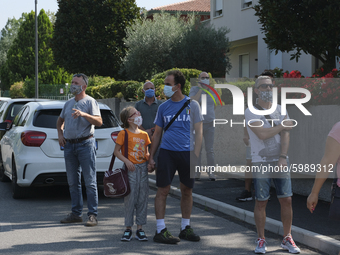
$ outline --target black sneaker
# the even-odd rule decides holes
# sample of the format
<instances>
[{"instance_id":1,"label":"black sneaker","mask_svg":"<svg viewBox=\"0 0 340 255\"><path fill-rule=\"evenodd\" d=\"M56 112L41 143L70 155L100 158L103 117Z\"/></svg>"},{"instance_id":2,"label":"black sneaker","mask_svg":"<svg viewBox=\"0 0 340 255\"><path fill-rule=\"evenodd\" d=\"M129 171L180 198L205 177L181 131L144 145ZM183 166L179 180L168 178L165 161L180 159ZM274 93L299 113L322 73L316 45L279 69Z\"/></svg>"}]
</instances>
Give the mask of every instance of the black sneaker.
<instances>
[{"instance_id":1,"label":"black sneaker","mask_svg":"<svg viewBox=\"0 0 340 255\"><path fill-rule=\"evenodd\" d=\"M69 213L66 217L59 222L63 223L72 223L81 222L83 221L82 217L76 216L75 214L71 213L70 214Z\"/></svg>"},{"instance_id":2,"label":"black sneaker","mask_svg":"<svg viewBox=\"0 0 340 255\"><path fill-rule=\"evenodd\" d=\"M175 244L181 241L180 240L180 239L176 237L172 236L172 234L166 229L168 228L164 228L160 233L157 233L157 230L154 237L153 236L153 241L155 242L169 244Z\"/></svg>"},{"instance_id":3,"label":"black sneaker","mask_svg":"<svg viewBox=\"0 0 340 255\"><path fill-rule=\"evenodd\" d=\"M132 230L130 229L126 229L122 237L121 236L121 241L131 241L132 235Z\"/></svg>"},{"instance_id":4,"label":"black sneaker","mask_svg":"<svg viewBox=\"0 0 340 255\"><path fill-rule=\"evenodd\" d=\"M136 231L136 235L135 238L140 241L147 241L148 239L146 235L145 234L144 230L140 229Z\"/></svg>"},{"instance_id":5,"label":"black sneaker","mask_svg":"<svg viewBox=\"0 0 340 255\"><path fill-rule=\"evenodd\" d=\"M188 225L187 225L185 229L180 232L179 237L179 238L184 239L190 241L199 241L200 239L200 237L196 234L194 233L192 228Z\"/></svg>"},{"instance_id":6,"label":"black sneaker","mask_svg":"<svg viewBox=\"0 0 340 255\"><path fill-rule=\"evenodd\" d=\"M246 201L251 201L252 199L252 193L250 191L244 190L239 197L236 198L236 200L245 202Z\"/></svg>"}]
</instances>

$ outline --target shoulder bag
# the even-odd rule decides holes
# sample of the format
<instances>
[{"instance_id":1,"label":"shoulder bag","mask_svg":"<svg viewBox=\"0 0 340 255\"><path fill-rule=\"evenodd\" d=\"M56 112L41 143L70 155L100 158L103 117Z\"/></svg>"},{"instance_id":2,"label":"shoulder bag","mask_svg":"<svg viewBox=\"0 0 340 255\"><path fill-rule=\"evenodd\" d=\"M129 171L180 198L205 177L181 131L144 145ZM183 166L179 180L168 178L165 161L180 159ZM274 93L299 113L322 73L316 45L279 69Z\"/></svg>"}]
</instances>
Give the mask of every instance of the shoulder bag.
<instances>
[{"instance_id":1,"label":"shoulder bag","mask_svg":"<svg viewBox=\"0 0 340 255\"><path fill-rule=\"evenodd\" d=\"M190 104L190 99L188 99L181 108L171 120L164 129L164 132L167 130L176 119L186 106L188 106L189 102Z\"/></svg>"},{"instance_id":2,"label":"shoulder bag","mask_svg":"<svg viewBox=\"0 0 340 255\"><path fill-rule=\"evenodd\" d=\"M130 191L130 187L128 177L128 170L125 164L125 169L120 168L118 169L112 170L114 163L115 159L115 155L113 153L109 168L105 173L103 181L104 187L104 194L106 197L115 198L121 198L126 196L129 195ZM128 157L128 135L126 130L125 129L124 147L124 151L125 151L124 155L127 159Z\"/></svg>"}]
</instances>

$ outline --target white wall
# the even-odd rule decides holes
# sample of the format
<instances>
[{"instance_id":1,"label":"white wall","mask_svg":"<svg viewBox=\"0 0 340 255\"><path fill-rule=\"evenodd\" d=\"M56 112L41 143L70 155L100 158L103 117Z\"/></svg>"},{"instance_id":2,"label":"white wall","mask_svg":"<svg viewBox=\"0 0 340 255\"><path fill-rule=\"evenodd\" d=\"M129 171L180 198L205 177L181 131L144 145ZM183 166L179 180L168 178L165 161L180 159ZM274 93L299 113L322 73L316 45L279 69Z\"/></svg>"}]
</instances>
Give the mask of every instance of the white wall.
<instances>
[{"instance_id":1,"label":"white wall","mask_svg":"<svg viewBox=\"0 0 340 255\"><path fill-rule=\"evenodd\" d=\"M255 11L251 8L242 9L242 0L223 0L223 11L222 15L218 17L214 17L214 4L215 0L211 0L211 18L210 23L217 28L224 26L228 27L231 31L227 35L230 41L237 44L249 38L257 38L257 44L254 42L247 42L254 44L251 46L246 46L232 49L230 58L231 58L232 69L227 77L239 77L239 55L241 51L245 52L251 47L250 66L250 78L263 72L265 69L269 69L273 66L270 65L270 53L263 39L264 35L260 31L261 26L258 22L258 17L255 16ZM314 71L313 68L313 56L302 53L298 63L294 60L290 60L290 53L282 53L282 62L280 66L284 71L298 70L306 77L311 76ZM257 52L252 51L255 44L257 47ZM257 56L258 61L254 62L253 55ZM253 6L259 2L257 0L253 0Z\"/></svg>"},{"instance_id":2,"label":"white wall","mask_svg":"<svg viewBox=\"0 0 340 255\"><path fill-rule=\"evenodd\" d=\"M231 54L230 59L232 64L232 68L229 72L228 78L238 78L239 76L239 56L243 54L249 54L249 78L254 78L255 76L258 72L257 67L257 63L256 59L258 59L257 50L257 43L254 43L245 45L241 46L238 46L231 48L230 52Z\"/></svg>"}]
</instances>

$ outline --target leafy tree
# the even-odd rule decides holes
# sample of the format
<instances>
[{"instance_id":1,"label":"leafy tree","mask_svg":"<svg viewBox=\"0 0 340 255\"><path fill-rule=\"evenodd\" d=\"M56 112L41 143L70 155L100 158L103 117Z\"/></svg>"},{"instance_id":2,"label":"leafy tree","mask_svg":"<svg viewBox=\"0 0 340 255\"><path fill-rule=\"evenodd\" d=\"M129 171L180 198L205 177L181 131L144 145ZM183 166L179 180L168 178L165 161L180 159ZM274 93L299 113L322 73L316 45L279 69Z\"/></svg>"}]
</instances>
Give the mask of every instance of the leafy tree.
<instances>
[{"instance_id":1,"label":"leafy tree","mask_svg":"<svg viewBox=\"0 0 340 255\"><path fill-rule=\"evenodd\" d=\"M329 71L336 67L336 57L340 55L340 21L338 17L338 11L340 8L340 1L336 0L282 0L278 1L270 0L259 0L257 5L254 6L255 10L255 15L259 17L259 21L262 25L261 29L265 35L264 39L268 46L271 50L287 52L296 50L291 56L291 60L294 59L298 60L302 52L313 55L321 61L324 65L325 70Z\"/></svg>"},{"instance_id":2,"label":"leafy tree","mask_svg":"<svg viewBox=\"0 0 340 255\"><path fill-rule=\"evenodd\" d=\"M82 72L88 75L94 75L109 76L113 77L117 76L121 61L125 55L127 49L123 41L126 35L125 29L134 22L139 15L139 9L136 5L134 0L68 0L58 0L59 9L56 15L57 19L55 25L53 41L53 49L57 63L65 68L68 72Z\"/></svg>"},{"instance_id":3,"label":"leafy tree","mask_svg":"<svg viewBox=\"0 0 340 255\"><path fill-rule=\"evenodd\" d=\"M45 12L47 13L46 14L49 18L52 24L53 25L54 25L56 20L56 16L55 13L49 10Z\"/></svg>"},{"instance_id":4,"label":"leafy tree","mask_svg":"<svg viewBox=\"0 0 340 255\"><path fill-rule=\"evenodd\" d=\"M230 70L231 66L227 54L229 43L226 35L229 31L225 27L216 30L210 26L199 23L193 14L186 19L179 18L180 14L173 16L164 12L153 16L153 20L147 19L145 14L144 18L127 29L127 38L124 40L129 50L124 60L122 69L128 78L142 81L149 78L155 74L174 67L183 68L191 68L203 70L213 73L213 75L220 75L224 76L226 71Z\"/></svg>"},{"instance_id":5,"label":"leafy tree","mask_svg":"<svg viewBox=\"0 0 340 255\"><path fill-rule=\"evenodd\" d=\"M10 88L10 97L13 98L23 98L25 97L24 92L23 86L24 82L22 81L20 82L14 83Z\"/></svg>"},{"instance_id":6,"label":"leafy tree","mask_svg":"<svg viewBox=\"0 0 340 255\"><path fill-rule=\"evenodd\" d=\"M7 22L5 27L1 30L0 45L0 66L1 66L6 63L7 57L7 53L14 40L17 36L18 31L22 23L27 15L27 13L23 13L22 15L23 16L18 19L13 18L9 18Z\"/></svg>"},{"instance_id":7,"label":"leafy tree","mask_svg":"<svg viewBox=\"0 0 340 255\"><path fill-rule=\"evenodd\" d=\"M197 19L193 26L185 31L183 38L176 46L173 51L172 56L176 56L173 66L184 68L203 70L211 73L215 77L224 77L226 72L227 72L231 69L231 65L229 57L227 53L229 49L230 45L227 35L230 31L225 27L223 27L216 29L206 23L201 23Z\"/></svg>"},{"instance_id":8,"label":"leafy tree","mask_svg":"<svg viewBox=\"0 0 340 255\"><path fill-rule=\"evenodd\" d=\"M172 62L173 58L171 55L172 49L176 44L176 40L182 40L185 31L190 25L182 20L179 20L179 16L172 16L166 13L155 14L152 20L146 18L146 14L142 20L138 21L133 25L127 29L127 38L124 40L126 45L129 49L124 61L123 71L124 71L129 79L140 80L150 79L151 76L157 73L172 68L174 63Z\"/></svg>"},{"instance_id":9,"label":"leafy tree","mask_svg":"<svg viewBox=\"0 0 340 255\"><path fill-rule=\"evenodd\" d=\"M35 79L35 14L33 11L28 14L25 20L21 25L18 34L8 52L6 63L1 68L0 75L2 83L1 82L2 89L8 89L14 82L23 81L27 78ZM69 75L61 68L56 65L54 61L53 54L50 44L53 32L53 27L48 17L42 8L38 16L38 58L39 82L44 83L65 82L69 81ZM54 75L64 77L62 78L54 77Z\"/></svg>"}]
</instances>

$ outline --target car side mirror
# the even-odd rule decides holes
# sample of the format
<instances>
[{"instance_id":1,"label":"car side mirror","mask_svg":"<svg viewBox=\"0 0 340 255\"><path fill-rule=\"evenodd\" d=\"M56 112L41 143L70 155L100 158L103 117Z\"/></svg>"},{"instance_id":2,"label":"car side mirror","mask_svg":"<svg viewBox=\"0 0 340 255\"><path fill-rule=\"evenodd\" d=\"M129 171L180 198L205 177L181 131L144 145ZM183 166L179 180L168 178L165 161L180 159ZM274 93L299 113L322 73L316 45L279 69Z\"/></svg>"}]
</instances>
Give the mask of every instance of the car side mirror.
<instances>
[{"instance_id":1,"label":"car side mirror","mask_svg":"<svg viewBox=\"0 0 340 255\"><path fill-rule=\"evenodd\" d=\"M7 131L11 128L8 127L8 123L7 122L4 122L0 123L0 131Z\"/></svg>"}]
</instances>

